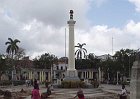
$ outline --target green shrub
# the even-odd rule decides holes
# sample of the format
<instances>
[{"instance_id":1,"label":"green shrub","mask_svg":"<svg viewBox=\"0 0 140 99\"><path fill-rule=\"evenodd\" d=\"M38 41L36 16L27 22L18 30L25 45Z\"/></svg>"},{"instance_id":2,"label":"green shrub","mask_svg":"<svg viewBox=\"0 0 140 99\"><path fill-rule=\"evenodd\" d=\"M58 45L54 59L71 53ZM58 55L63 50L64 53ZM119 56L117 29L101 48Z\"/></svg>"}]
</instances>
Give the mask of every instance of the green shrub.
<instances>
[{"instance_id":1,"label":"green shrub","mask_svg":"<svg viewBox=\"0 0 140 99\"><path fill-rule=\"evenodd\" d=\"M91 84L95 87L93 88L98 88L99 86L99 82L97 81L92 81Z\"/></svg>"},{"instance_id":2,"label":"green shrub","mask_svg":"<svg viewBox=\"0 0 140 99\"><path fill-rule=\"evenodd\" d=\"M1 80L3 81L0 81L0 86L5 86L13 84L12 83L12 82L8 80L9 81L5 80Z\"/></svg>"},{"instance_id":3,"label":"green shrub","mask_svg":"<svg viewBox=\"0 0 140 99\"><path fill-rule=\"evenodd\" d=\"M25 84L25 81L23 80L16 80L18 81L13 81L14 86L21 85Z\"/></svg>"},{"instance_id":4,"label":"green shrub","mask_svg":"<svg viewBox=\"0 0 140 99\"><path fill-rule=\"evenodd\" d=\"M44 82L46 88L47 87L48 87L49 84L51 84L51 82Z\"/></svg>"},{"instance_id":5,"label":"green shrub","mask_svg":"<svg viewBox=\"0 0 140 99\"><path fill-rule=\"evenodd\" d=\"M130 83L131 82L127 82L125 81L120 84L122 85L129 85Z\"/></svg>"},{"instance_id":6,"label":"green shrub","mask_svg":"<svg viewBox=\"0 0 140 99\"><path fill-rule=\"evenodd\" d=\"M85 88L86 86L84 82L80 81L62 81L61 86L63 88L79 88L77 87Z\"/></svg>"}]
</instances>

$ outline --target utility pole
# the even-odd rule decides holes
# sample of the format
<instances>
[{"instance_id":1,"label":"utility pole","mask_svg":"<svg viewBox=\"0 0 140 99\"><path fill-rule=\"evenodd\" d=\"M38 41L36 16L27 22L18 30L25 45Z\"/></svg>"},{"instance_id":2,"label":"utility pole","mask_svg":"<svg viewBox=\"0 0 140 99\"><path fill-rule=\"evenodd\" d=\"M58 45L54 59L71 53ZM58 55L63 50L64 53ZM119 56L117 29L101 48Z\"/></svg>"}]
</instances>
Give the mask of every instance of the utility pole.
<instances>
[{"instance_id":1,"label":"utility pole","mask_svg":"<svg viewBox=\"0 0 140 99\"><path fill-rule=\"evenodd\" d=\"M65 29L65 69L66 67L66 27Z\"/></svg>"}]
</instances>

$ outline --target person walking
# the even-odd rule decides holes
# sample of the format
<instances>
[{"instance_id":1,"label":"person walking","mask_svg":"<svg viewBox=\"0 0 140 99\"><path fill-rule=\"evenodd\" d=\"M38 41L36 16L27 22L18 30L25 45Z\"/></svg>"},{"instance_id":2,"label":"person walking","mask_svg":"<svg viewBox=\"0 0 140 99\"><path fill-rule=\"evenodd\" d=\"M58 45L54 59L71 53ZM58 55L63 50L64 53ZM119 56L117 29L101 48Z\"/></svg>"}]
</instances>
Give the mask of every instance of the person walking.
<instances>
[{"instance_id":1,"label":"person walking","mask_svg":"<svg viewBox=\"0 0 140 99\"><path fill-rule=\"evenodd\" d=\"M78 95L78 99L85 99L85 97L82 89L80 88L77 93L75 97L74 97L75 99Z\"/></svg>"},{"instance_id":2,"label":"person walking","mask_svg":"<svg viewBox=\"0 0 140 99\"><path fill-rule=\"evenodd\" d=\"M36 87L39 91L39 86L36 79L34 81L34 87Z\"/></svg>"},{"instance_id":3,"label":"person walking","mask_svg":"<svg viewBox=\"0 0 140 99\"><path fill-rule=\"evenodd\" d=\"M34 86L34 89L32 91L31 99L41 99L39 91L38 86Z\"/></svg>"},{"instance_id":4,"label":"person walking","mask_svg":"<svg viewBox=\"0 0 140 99\"><path fill-rule=\"evenodd\" d=\"M122 86L120 97L120 99L127 99L127 91L124 84Z\"/></svg>"}]
</instances>

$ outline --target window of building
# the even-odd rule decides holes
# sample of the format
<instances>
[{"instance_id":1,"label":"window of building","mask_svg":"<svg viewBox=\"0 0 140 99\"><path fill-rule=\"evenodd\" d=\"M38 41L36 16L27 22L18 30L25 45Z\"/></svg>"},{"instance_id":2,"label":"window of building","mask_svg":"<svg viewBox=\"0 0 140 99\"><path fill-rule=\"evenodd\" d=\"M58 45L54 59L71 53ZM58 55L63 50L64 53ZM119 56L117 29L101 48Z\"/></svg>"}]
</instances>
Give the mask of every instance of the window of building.
<instances>
[{"instance_id":1,"label":"window of building","mask_svg":"<svg viewBox=\"0 0 140 99\"><path fill-rule=\"evenodd\" d=\"M61 70L63 70L63 66L61 66Z\"/></svg>"}]
</instances>

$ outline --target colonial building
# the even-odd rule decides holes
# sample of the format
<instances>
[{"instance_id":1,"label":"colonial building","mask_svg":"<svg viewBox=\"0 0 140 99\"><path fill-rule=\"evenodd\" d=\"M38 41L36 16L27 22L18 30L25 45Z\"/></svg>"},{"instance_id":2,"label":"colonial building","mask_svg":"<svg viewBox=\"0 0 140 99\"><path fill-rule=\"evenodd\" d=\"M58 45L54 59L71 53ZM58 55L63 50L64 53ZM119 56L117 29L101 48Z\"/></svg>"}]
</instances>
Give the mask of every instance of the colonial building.
<instances>
[{"instance_id":1,"label":"colonial building","mask_svg":"<svg viewBox=\"0 0 140 99\"><path fill-rule=\"evenodd\" d=\"M24 57L22 61L21 59L17 65L17 67L20 67L21 69L21 70L17 75L18 80L24 80L29 79L27 80L32 80L36 79L40 81L40 83L41 83L47 80L47 81L55 83L59 80L63 81L64 77L65 78L67 67L68 69L68 62L67 58L64 57L59 59L59 62L57 64L53 64L52 68L50 69L39 69L33 68L33 63L30 59L29 61L29 57L26 57L25 59ZM98 80L99 77L98 70L93 68L89 69L87 68L79 68L78 70L77 68L78 76L82 81L87 80L89 82L91 82L93 80ZM88 67L87 65L86 67Z\"/></svg>"},{"instance_id":2,"label":"colonial building","mask_svg":"<svg viewBox=\"0 0 140 99\"><path fill-rule=\"evenodd\" d=\"M98 78L98 70L96 69L77 69L78 75L79 78L81 78L79 79L83 81L86 80L89 82L93 81L94 80L98 80L99 76ZM54 83L56 83L58 79L62 81L63 81L63 78L64 80L66 73L65 75L67 68L68 64L64 62L60 61L62 62L57 63L59 64L54 64L53 67L53 73L54 77L53 75L54 79L53 77Z\"/></svg>"}]
</instances>

